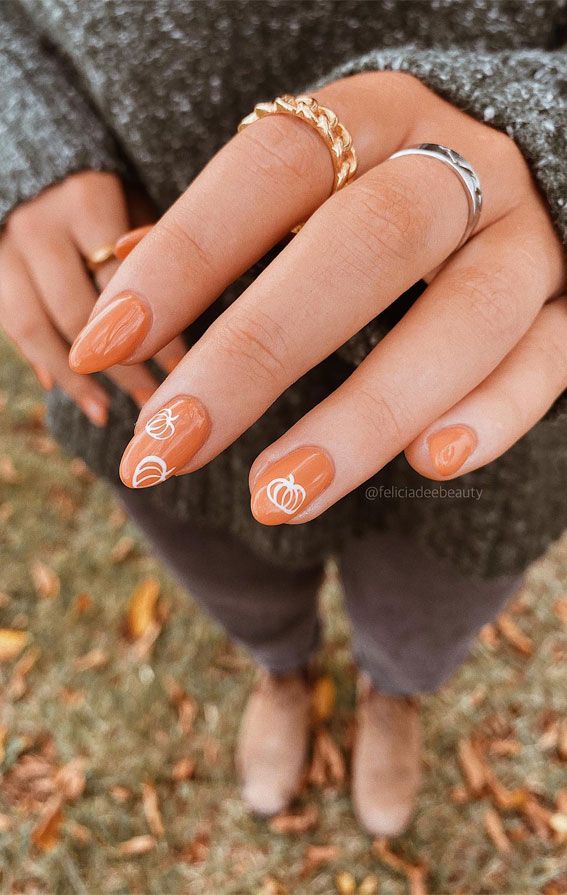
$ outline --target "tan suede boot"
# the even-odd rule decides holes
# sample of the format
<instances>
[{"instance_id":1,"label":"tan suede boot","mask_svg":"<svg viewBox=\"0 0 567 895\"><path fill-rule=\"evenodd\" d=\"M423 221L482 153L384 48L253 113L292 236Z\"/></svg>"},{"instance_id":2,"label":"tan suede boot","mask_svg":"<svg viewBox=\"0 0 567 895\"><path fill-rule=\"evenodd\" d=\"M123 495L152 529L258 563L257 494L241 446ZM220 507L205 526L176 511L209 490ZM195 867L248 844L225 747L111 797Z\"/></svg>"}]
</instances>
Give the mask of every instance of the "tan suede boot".
<instances>
[{"instance_id":1,"label":"tan suede boot","mask_svg":"<svg viewBox=\"0 0 567 895\"><path fill-rule=\"evenodd\" d=\"M236 763L242 782L242 796L252 810L266 816L276 814L287 806L299 789L306 761L309 735L311 693L305 676L300 673L279 677L264 674L251 694L242 719L237 748Z\"/></svg>"},{"instance_id":2,"label":"tan suede boot","mask_svg":"<svg viewBox=\"0 0 567 895\"><path fill-rule=\"evenodd\" d=\"M352 794L355 811L362 826L374 835L389 837L399 834L406 828L413 813L420 780L421 740L421 729L417 705L410 699L384 695L375 690L366 679L362 678L359 688L359 700L357 710L357 729L353 755L352 778Z\"/></svg>"}]
</instances>

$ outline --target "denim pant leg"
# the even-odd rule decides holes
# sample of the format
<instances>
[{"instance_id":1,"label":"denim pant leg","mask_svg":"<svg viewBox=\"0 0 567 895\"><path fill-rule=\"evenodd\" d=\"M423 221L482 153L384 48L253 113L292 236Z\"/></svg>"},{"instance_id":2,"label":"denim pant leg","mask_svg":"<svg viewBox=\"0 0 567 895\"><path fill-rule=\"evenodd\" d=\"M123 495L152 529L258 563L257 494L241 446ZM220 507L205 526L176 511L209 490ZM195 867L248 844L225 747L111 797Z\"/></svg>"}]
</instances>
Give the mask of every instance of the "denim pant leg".
<instances>
[{"instance_id":1,"label":"denim pant leg","mask_svg":"<svg viewBox=\"0 0 567 895\"><path fill-rule=\"evenodd\" d=\"M384 692L407 695L435 691L464 660L479 629L497 616L505 603L521 582L523 576L508 576L487 580L465 578L448 565L427 553L407 537L387 532L372 532L364 537L352 540L343 551L339 561L344 586L346 605L352 624L355 655L360 668L367 673L377 688Z\"/></svg>"},{"instance_id":2,"label":"denim pant leg","mask_svg":"<svg viewBox=\"0 0 567 895\"><path fill-rule=\"evenodd\" d=\"M203 531L165 516L149 506L144 493L116 488L118 497L134 521L160 558L195 599L227 632L229 636L245 648L259 664L276 674L284 674L304 667L319 644L319 627L317 611L318 594L322 576L322 568L293 573L275 568L255 556L229 535Z\"/></svg>"}]
</instances>

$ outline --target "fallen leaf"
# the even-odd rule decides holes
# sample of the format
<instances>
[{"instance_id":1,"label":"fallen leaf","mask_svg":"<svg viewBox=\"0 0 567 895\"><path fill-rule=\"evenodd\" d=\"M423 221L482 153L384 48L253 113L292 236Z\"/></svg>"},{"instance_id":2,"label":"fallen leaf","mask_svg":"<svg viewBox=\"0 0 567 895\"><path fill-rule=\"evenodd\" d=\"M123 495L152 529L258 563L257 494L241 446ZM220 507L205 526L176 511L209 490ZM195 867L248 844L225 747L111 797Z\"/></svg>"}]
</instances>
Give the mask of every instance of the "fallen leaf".
<instances>
[{"instance_id":1,"label":"fallen leaf","mask_svg":"<svg viewBox=\"0 0 567 895\"><path fill-rule=\"evenodd\" d=\"M165 833L159 805L158 794L155 786L150 783L142 783L142 797L144 813L151 833L157 838L162 838Z\"/></svg>"},{"instance_id":2,"label":"fallen leaf","mask_svg":"<svg viewBox=\"0 0 567 895\"><path fill-rule=\"evenodd\" d=\"M49 801L46 805L40 817L39 821L32 831L31 837L33 843L40 851L45 852L51 851L58 843L62 819L62 800L58 797Z\"/></svg>"},{"instance_id":3,"label":"fallen leaf","mask_svg":"<svg viewBox=\"0 0 567 895\"><path fill-rule=\"evenodd\" d=\"M487 786L498 808L504 811L516 810L522 807L529 797L529 792L524 789L519 789L509 790L500 782L494 773L490 768L485 767L485 777Z\"/></svg>"},{"instance_id":4,"label":"fallen leaf","mask_svg":"<svg viewBox=\"0 0 567 895\"><path fill-rule=\"evenodd\" d=\"M356 882L354 877L350 872L342 871L336 875L335 880L336 888L339 895L355 895L356 891Z\"/></svg>"},{"instance_id":5,"label":"fallen leaf","mask_svg":"<svg viewBox=\"0 0 567 895\"><path fill-rule=\"evenodd\" d=\"M90 471L86 463L79 458L76 458L71 461L70 466L71 472L74 477L85 482L91 482L95 481L95 476Z\"/></svg>"},{"instance_id":6,"label":"fallen leaf","mask_svg":"<svg viewBox=\"0 0 567 895\"><path fill-rule=\"evenodd\" d=\"M558 619L565 625L567 625L567 597L563 597L555 601L553 605L553 609Z\"/></svg>"},{"instance_id":7,"label":"fallen leaf","mask_svg":"<svg viewBox=\"0 0 567 895\"><path fill-rule=\"evenodd\" d=\"M126 802L131 798L133 794L131 790L124 786L118 784L113 786L110 790L110 794L115 801L122 804Z\"/></svg>"},{"instance_id":8,"label":"fallen leaf","mask_svg":"<svg viewBox=\"0 0 567 895\"><path fill-rule=\"evenodd\" d=\"M4 608L8 606L11 602L11 597L6 593L2 591L0 591L0 608Z\"/></svg>"},{"instance_id":9,"label":"fallen leaf","mask_svg":"<svg viewBox=\"0 0 567 895\"><path fill-rule=\"evenodd\" d=\"M146 834L147 835L140 835L132 838L119 844L118 849L119 854L124 857L131 857L145 854L152 850L156 845L156 841L154 837Z\"/></svg>"},{"instance_id":10,"label":"fallen leaf","mask_svg":"<svg viewBox=\"0 0 567 895\"><path fill-rule=\"evenodd\" d=\"M75 821L70 821L66 826L72 839L80 845L88 845L92 840L92 833L87 827Z\"/></svg>"},{"instance_id":11,"label":"fallen leaf","mask_svg":"<svg viewBox=\"0 0 567 895\"><path fill-rule=\"evenodd\" d=\"M83 592L76 595L73 601L73 610L76 615L83 615L91 609L93 605L93 601L91 595L85 592Z\"/></svg>"},{"instance_id":12,"label":"fallen leaf","mask_svg":"<svg viewBox=\"0 0 567 895\"><path fill-rule=\"evenodd\" d=\"M481 629L479 633L479 638L482 643L488 650L493 651L497 650L500 642L494 624L486 624Z\"/></svg>"},{"instance_id":13,"label":"fallen leaf","mask_svg":"<svg viewBox=\"0 0 567 895\"><path fill-rule=\"evenodd\" d=\"M174 763L171 775L173 779L179 782L190 779L194 776L195 768L195 760L190 757L183 757Z\"/></svg>"},{"instance_id":14,"label":"fallen leaf","mask_svg":"<svg viewBox=\"0 0 567 895\"><path fill-rule=\"evenodd\" d=\"M188 695L178 683L170 676L163 677L163 684L168 696L170 702L177 710L179 728L185 735L191 732L198 710L198 705L194 699Z\"/></svg>"},{"instance_id":15,"label":"fallen leaf","mask_svg":"<svg viewBox=\"0 0 567 895\"><path fill-rule=\"evenodd\" d=\"M379 891L379 881L378 877L372 874L364 878L358 889L358 895L378 895Z\"/></svg>"},{"instance_id":16,"label":"fallen leaf","mask_svg":"<svg viewBox=\"0 0 567 895\"><path fill-rule=\"evenodd\" d=\"M6 456L0 458L0 481L1 481L7 484L15 484L19 482L20 478L11 457Z\"/></svg>"},{"instance_id":17,"label":"fallen leaf","mask_svg":"<svg viewBox=\"0 0 567 895\"><path fill-rule=\"evenodd\" d=\"M63 766L56 772L55 779L55 785L66 801L74 801L82 795L85 788L86 782L85 772L86 766L86 760L82 757L77 757Z\"/></svg>"},{"instance_id":18,"label":"fallen leaf","mask_svg":"<svg viewBox=\"0 0 567 895\"><path fill-rule=\"evenodd\" d=\"M0 662L7 662L12 660L17 657L24 648L29 640L29 636L27 632L18 630L6 629L1 628L0 631Z\"/></svg>"},{"instance_id":19,"label":"fallen leaf","mask_svg":"<svg viewBox=\"0 0 567 895\"><path fill-rule=\"evenodd\" d=\"M556 838L559 843L567 842L567 814L558 812L551 815L549 822L551 829L557 834Z\"/></svg>"},{"instance_id":20,"label":"fallen leaf","mask_svg":"<svg viewBox=\"0 0 567 895\"><path fill-rule=\"evenodd\" d=\"M114 563L117 564L124 562L134 551L136 544L135 540L128 536L122 536L113 548L111 552L111 558Z\"/></svg>"},{"instance_id":21,"label":"fallen leaf","mask_svg":"<svg viewBox=\"0 0 567 895\"><path fill-rule=\"evenodd\" d=\"M452 801L457 804L463 804L469 801L470 796L469 792L467 788L463 786L455 786L451 788L449 795Z\"/></svg>"},{"instance_id":22,"label":"fallen leaf","mask_svg":"<svg viewBox=\"0 0 567 895\"><path fill-rule=\"evenodd\" d=\"M484 788L486 781L486 768L478 752L470 738L461 738L458 743L458 756L462 771L468 786L473 795L477 796L481 794Z\"/></svg>"},{"instance_id":23,"label":"fallen leaf","mask_svg":"<svg viewBox=\"0 0 567 895\"><path fill-rule=\"evenodd\" d=\"M308 876L321 865L337 859L338 855L338 848L333 845L309 845L306 849L304 857L303 867L301 873L302 879Z\"/></svg>"},{"instance_id":24,"label":"fallen leaf","mask_svg":"<svg viewBox=\"0 0 567 895\"><path fill-rule=\"evenodd\" d=\"M485 810L484 819L484 826L497 851L503 854L511 852L511 844L506 834L499 815L492 807Z\"/></svg>"},{"instance_id":25,"label":"fallen leaf","mask_svg":"<svg viewBox=\"0 0 567 895\"><path fill-rule=\"evenodd\" d=\"M310 781L316 785L340 785L344 782L346 775L345 762L341 751L326 728L321 728L316 732L313 750L313 760L310 773Z\"/></svg>"},{"instance_id":26,"label":"fallen leaf","mask_svg":"<svg viewBox=\"0 0 567 895\"><path fill-rule=\"evenodd\" d=\"M43 599L57 597L60 592L60 581L56 572L47 565L41 561L37 560L32 563L31 570L31 574L34 587L38 596Z\"/></svg>"},{"instance_id":27,"label":"fallen leaf","mask_svg":"<svg viewBox=\"0 0 567 895\"><path fill-rule=\"evenodd\" d=\"M332 716L336 699L336 690L334 682L330 676L322 676L316 680L312 690L312 703L311 701L313 721L317 724L321 724L328 720Z\"/></svg>"},{"instance_id":28,"label":"fallen leaf","mask_svg":"<svg viewBox=\"0 0 567 895\"><path fill-rule=\"evenodd\" d=\"M96 648L75 659L73 664L75 671L80 672L102 668L108 664L109 658L106 652L100 648Z\"/></svg>"},{"instance_id":29,"label":"fallen leaf","mask_svg":"<svg viewBox=\"0 0 567 895\"><path fill-rule=\"evenodd\" d=\"M556 793L555 802L558 812L567 814L567 788L563 788Z\"/></svg>"},{"instance_id":30,"label":"fallen leaf","mask_svg":"<svg viewBox=\"0 0 567 895\"><path fill-rule=\"evenodd\" d=\"M532 655L535 648L532 639L522 632L514 620L508 614L504 613L497 620L498 629L508 642L512 646L523 655L528 657Z\"/></svg>"},{"instance_id":31,"label":"fallen leaf","mask_svg":"<svg viewBox=\"0 0 567 895\"><path fill-rule=\"evenodd\" d=\"M413 865L390 850L387 840L383 838L379 838L373 841L372 850L385 865L406 877L408 881L410 891L410 895L427 895L426 884L427 868L425 864Z\"/></svg>"},{"instance_id":32,"label":"fallen leaf","mask_svg":"<svg viewBox=\"0 0 567 895\"><path fill-rule=\"evenodd\" d=\"M201 863L207 859L209 849L210 833L205 830L196 834L196 836L179 851L178 855L180 859L192 864Z\"/></svg>"},{"instance_id":33,"label":"fallen leaf","mask_svg":"<svg viewBox=\"0 0 567 895\"><path fill-rule=\"evenodd\" d=\"M4 833L8 832L12 829L13 823L12 819L9 815L5 814L0 814L0 833Z\"/></svg>"},{"instance_id":34,"label":"fallen leaf","mask_svg":"<svg viewBox=\"0 0 567 895\"><path fill-rule=\"evenodd\" d=\"M302 834L312 829L317 825L319 818L319 814L316 806L312 804L307 804L300 813L293 813L283 812L272 818L269 825L272 832L283 834Z\"/></svg>"},{"instance_id":35,"label":"fallen leaf","mask_svg":"<svg viewBox=\"0 0 567 895\"><path fill-rule=\"evenodd\" d=\"M127 612L127 627L130 637L134 639L140 638L152 627L157 624L156 609L160 591L159 583L156 578L149 577L144 580L136 587L129 600Z\"/></svg>"},{"instance_id":36,"label":"fallen leaf","mask_svg":"<svg viewBox=\"0 0 567 895\"><path fill-rule=\"evenodd\" d=\"M541 839L546 840L550 839L550 826L551 812L540 803L534 796L530 794L520 809L526 819L533 830Z\"/></svg>"},{"instance_id":37,"label":"fallen leaf","mask_svg":"<svg viewBox=\"0 0 567 895\"><path fill-rule=\"evenodd\" d=\"M263 881L260 889L258 895L287 895L287 890L283 883L273 877L266 877Z\"/></svg>"},{"instance_id":38,"label":"fallen leaf","mask_svg":"<svg viewBox=\"0 0 567 895\"><path fill-rule=\"evenodd\" d=\"M506 738L493 740L490 744L490 752L495 755L512 757L518 755L521 750L521 744L515 739L510 737Z\"/></svg>"}]
</instances>

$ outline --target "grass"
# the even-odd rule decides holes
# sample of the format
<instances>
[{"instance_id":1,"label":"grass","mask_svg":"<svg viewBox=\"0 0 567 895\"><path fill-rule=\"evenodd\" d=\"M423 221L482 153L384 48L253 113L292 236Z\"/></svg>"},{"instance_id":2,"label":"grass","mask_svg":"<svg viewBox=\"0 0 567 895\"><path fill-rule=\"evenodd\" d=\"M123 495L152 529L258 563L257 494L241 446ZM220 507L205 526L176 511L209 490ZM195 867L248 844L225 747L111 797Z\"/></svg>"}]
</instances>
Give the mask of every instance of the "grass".
<instances>
[{"instance_id":1,"label":"grass","mask_svg":"<svg viewBox=\"0 0 567 895\"><path fill-rule=\"evenodd\" d=\"M13 662L0 664L0 723L5 730L2 790L0 794L0 893L112 893L222 895L337 892L336 873L346 870L360 883L368 874L377 877L382 895L408 892L406 879L380 862L353 817L346 787L306 791L302 800L320 807L319 824L302 836L279 835L247 814L239 798L231 757L239 715L253 676L253 667L175 584L133 532L103 483L91 481L78 464L63 456L42 431L39 392L31 375L5 344L0 341L0 394L6 402L0 414L0 603L0 627L27 630L35 663L24 678ZM535 832L520 813L501 815L512 846L508 855L499 853L485 831L484 818L490 799L467 797L455 750L459 738L473 734L487 743L504 739L517 745L515 755L489 754L490 765L508 788L528 788L551 810L566 773L557 751L557 722L566 709L565 663L567 639L553 604L567 592L567 540L561 540L533 567L515 605L515 622L535 641L533 656L522 656L501 637L478 644L472 657L439 695L422 700L426 733L425 780L417 816L409 831L391 846L406 859L428 863L428 891L434 895L528 895L567 892L564 844ZM327 622L321 667L337 684L337 708L330 729L338 742L346 743L351 726L354 682L338 583L331 570L322 597ZM52 775L50 769L80 756L87 762L85 790L64 804L62 824L54 831L54 848L45 851L32 841ZM162 630L152 650L142 654L123 636L126 607L135 586L150 575L161 582ZM147 853L125 857L118 845L149 832L142 794L147 782L156 786L165 832ZM171 677L194 699L198 709L191 734L183 731L168 691ZM32 571L38 560L54 571L61 582L58 596L39 598ZM305 853L309 844L337 845L336 858L305 872ZM193 779L172 780L174 763L187 755L196 761ZM30 781L22 772L26 758L42 762L49 769ZM98 649L96 667L77 669L76 659ZM119 563L113 557L119 541L127 554ZM137 542L129 552L123 545L125 536Z\"/></svg>"}]
</instances>

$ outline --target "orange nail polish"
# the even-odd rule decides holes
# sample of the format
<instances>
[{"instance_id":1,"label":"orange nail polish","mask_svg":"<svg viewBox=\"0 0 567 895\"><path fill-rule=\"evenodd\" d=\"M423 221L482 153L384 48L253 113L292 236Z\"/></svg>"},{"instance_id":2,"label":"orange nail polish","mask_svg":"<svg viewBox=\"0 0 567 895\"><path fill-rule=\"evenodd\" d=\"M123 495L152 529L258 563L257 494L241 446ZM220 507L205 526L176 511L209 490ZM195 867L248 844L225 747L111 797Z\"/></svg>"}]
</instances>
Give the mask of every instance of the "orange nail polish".
<instances>
[{"instance_id":1,"label":"orange nail polish","mask_svg":"<svg viewBox=\"0 0 567 895\"><path fill-rule=\"evenodd\" d=\"M145 388L145 387L134 389L132 391L132 396L139 407L143 407L147 402L152 397L156 390L157 386L154 388Z\"/></svg>"},{"instance_id":2,"label":"orange nail polish","mask_svg":"<svg viewBox=\"0 0 567 895\"><path fill-rule=\"evenodd\" d=\"M117 259L121 261L125 259L130 253L148 233L152 230L154 225L147 225L131 230L118 239L114 247L114 254Z\"/></svg>"},{"instance_id":3,"label":"orange nail polish","mask_svg":"<svg viewBox=\"0 0 567 895\"><path fill-rule=\"evenodd\" d=\"M70 368L79 373L90 373L99 371L126 360L144 339L151 325L151 312L146 303L133 293L124 292L118 295L113 302L93 317L80 333L72 346L69 357Z\"/></svg>"},{"instance_id":4,"label":"orange nail polish","mask_svg":"<svg viewBox=\"0 0 567 895\"><path fill-rule=\"evenodd\" d=\"M34 372L39 383L44 390L49 391L53 389L54 385L54 379L50 372L44 367L40 365L32 365Z\"/></svg>"},{"instance_id":5,"label":"orange nail polish","mask_svg":"<svg viewBox=\"0 0 567 895\"><path fill-rule=\"evenodd\" d=\"M143 429L134 436L124 453L120 467L120 475L124 484L131 488L146 488L163 482L185 466L204 443L210 431L210 422L206 409L197 398L186 396L180 396L173 399L147 421Z\"/></svg>"},{"instance_id":6,"label":"orange nail polish","mask_svg":"<svg viewBox=\"0 0 567 895\"><path fill-rule=\"evenodd\" d=\"M444 476L451 476L459 470L476 447L477 440L473 430L466 426L459 425L445 428L428 438L428 449L433 464L437 472Z\"/></svg>"},{"instance_id":7,"label":"orange nail polish","mask_svg":"<svg viewBox=\"0 0 567 895\"><path fill-rule=\"evenodd\" d=\"M107 424L108 418L108 409L105 403L95 398L85 398L78 403L84 413L93 424L98 427L103 427Z\"/></svg>"},{"instance_id":8,"label":"orange nail polish","mask_svg":"<svg viewBox=\"0 0 567 895\"><path fill-rule=\"evenodd\" d=\"M296 449L271 465L259 476L254 485L251 498L251 511L257 521L267 525L276 525L288 522L301 510L305 508L328 487L334 476L334 466L328 454L320 448L310 446Z\"/></svg>"}]
</instances>

